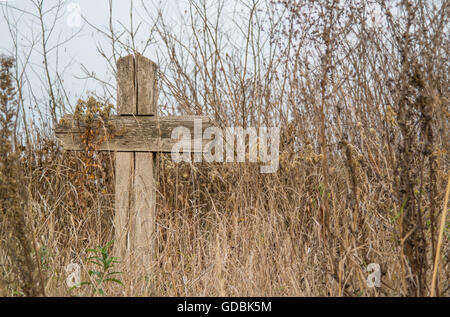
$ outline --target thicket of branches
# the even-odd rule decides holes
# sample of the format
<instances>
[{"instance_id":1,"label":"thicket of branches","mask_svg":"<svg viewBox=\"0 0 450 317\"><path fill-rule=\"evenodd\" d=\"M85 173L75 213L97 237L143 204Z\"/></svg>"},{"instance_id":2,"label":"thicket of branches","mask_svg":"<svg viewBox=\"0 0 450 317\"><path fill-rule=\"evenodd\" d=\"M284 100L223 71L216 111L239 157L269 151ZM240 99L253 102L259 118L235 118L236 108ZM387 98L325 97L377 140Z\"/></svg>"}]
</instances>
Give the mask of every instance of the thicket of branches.
<instances>
[{"instance_id":1,"label":"thicket of branches","mask_svg":"<svg viewBox=\"0 0 450 317\"><path fill-rule=\"evenodd\" d=\"M426 296L433 292L441 296L449 296L448 221L445 232L435 290L431 290L433 266L437 252L438 236L449 164L449 37L448 22L450 5L448 1L395 0L245 1L231 11L224 0L211 5L205 0L189 0L185 11L175 25L167 22L163 11L145 0L137 20L132 4L130 26L113 24L114 3L110 1L110 25L101 28L86 20L89 27L104 37L109 47L97 46L111 74L115 76L115 63L120 56L137 52L145 55L149 47L156 47L160 72L160 114L206 114L219 126L281 126L280 167L276 173L264 176L254 164L174 164L169 156L159 155L157 222L158 245L157 262L150 276L143 276L138 268L124 276L126 287L107 290L114 295L207 295ZM43 65L45 99L53 101L49 104L36 98L26 76L33 69L27 62L25 50L15 47L17 65L14 72L16 124L5 127L11 131L12 152L19 156L24 187L28 194L12 198L25 202L31 211L24 217L38 245L24 248L30 263L43 268L24 284L45 285L45 294L67 295L63 266L75 260L86 268L84 249L113 239L114 158L110 154L64 153L55 140L50 129L69 103L58 67L48 67L50 59L46 38L53 33L42 23L41 34L34 39L45 61ZM115 101L115 86L85 69L85 78L97 80L104 90L78 107L100 111ZM1 249L0 254L2 274L7 283L1 290L10 295L25 287L14 279L11 264L15 257ZM382 287L368 289L366 268L369 263L379 263L382 268ZM44 10L42 1L32 1L35 5L35 18L42 21L50 11L56 20L64 2ZM31 118L46 117L39 111L48 111L52 119L49 125L30 123ZM8 19L11 35L17 34L13 20ZM24 111L27 103L36 104L35 110ZM6 229L0 234L3 241L10 240ZM148 41L137 41L143 33Z\"/></svg>"}]
</instances>

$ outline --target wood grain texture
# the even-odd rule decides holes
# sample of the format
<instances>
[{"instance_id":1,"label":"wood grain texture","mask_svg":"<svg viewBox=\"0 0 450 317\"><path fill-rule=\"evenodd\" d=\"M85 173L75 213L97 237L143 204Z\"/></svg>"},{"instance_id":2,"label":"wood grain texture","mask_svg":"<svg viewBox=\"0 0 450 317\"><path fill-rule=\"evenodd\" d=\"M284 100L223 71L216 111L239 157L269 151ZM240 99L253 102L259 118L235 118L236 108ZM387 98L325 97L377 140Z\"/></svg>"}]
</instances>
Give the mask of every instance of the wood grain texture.
<instances>
[{"instance_id":1,"label":"wood grain texture","mask_svg":"<svg viewBox=\"0 0 450 317\"><path fill-rule=\"evenodd\" d=\"M133 54L128 56L122 57L117 61L117 110L119 114L137 114L137 96L136 92L135 79L135 63Z\"/></svg>"},{"instance_id":2,"label":"wood grain texture","mask_svg":"<svg viewBox=\"0 0 450 317\"><path fill-rule=\"evenodd\" d=\"M133 246L132 250L139 255L134 261L137 264L142 265L143 268L150 266L153 258L154 260L155 242L156 199L155 160L155 154L151 153L142 153L137 152L135 155L134 192L135 202L133 210L133 228L134 226Z\"/></svg>"},{"instance_id":3,"label":"wood grain texture","mask_svg":"<svg viewBox=\"0 0 450 317\"><path fill-rule=\"evenodd\" d=\"M130 247L129 234L129 211L133 204L133 184L134 164L134 152L123 152L121 153L116 153L115 162L116 160L115 199L115 216L114 221L115 231L114 256L124 259L126 256Z\"/></svg>"},{"instance_id":4,"label":"wood grain texture","mask_svg":"<svg viewBox=\"0 0 450 317\"><path fill-rule=\"evenodd\" d=\"M158 88L157 81L157 65L153 62L140 54L130 55L120 58L117 63L117 82L118 88L117 109L119 114L128 115L132 114L137 115L156 115L157 111Z\"/></svg>"},{"instance_id":5,"label":"wood grain texture","mask_svg":"<svg viewBox=\"0 0 450 317\"><path fill-rule=\"evenodd\" d=\"M135 84L136 88L137 98L137 115L156 115L157 111L158 88L157 81L157 65L153 62L140 54L136 54L135 58L136 74Z\"/></svg>"},{"instance_id":6,"label":"wood grain texture","mask_svg":"<svg viewBox=\"0 0 450 317\"><path fill-rule=\"evenodd\" d=\"M173 130L178 127L184 127L189 129L191 136L191 152L203 152L205 144L209 142L208 140L201 140L202 148L194 147L194 120L201 120L202 124L202 135L204 130L211 125L209 118L202 116L169 116L165 117L147 116L114 116L109 119L108 124L111 125L115 135L110 139L99 144L95 149L101 151L112 151L159 152L171 152L173 145L179 142L179 140L171 138ZM85 126L76 122L71 115L65 115L57 126L55 130L56 137L62 142L64 149L77 151L83 149L80 137L85 130ZM104 135L106 129L99 129L99 139ZM94 122L94 127L98 124Z\"/></svg>"}]
</instances>

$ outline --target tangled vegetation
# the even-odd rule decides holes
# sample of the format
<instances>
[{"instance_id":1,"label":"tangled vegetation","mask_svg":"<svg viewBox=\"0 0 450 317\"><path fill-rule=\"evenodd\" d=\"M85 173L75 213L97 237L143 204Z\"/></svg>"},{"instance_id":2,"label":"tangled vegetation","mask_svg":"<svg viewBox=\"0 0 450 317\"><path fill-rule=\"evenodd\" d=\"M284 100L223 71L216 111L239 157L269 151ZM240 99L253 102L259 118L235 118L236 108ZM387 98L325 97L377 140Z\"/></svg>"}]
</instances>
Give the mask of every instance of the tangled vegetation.
<instances>
[{"instance_id":1,"label":"tangled vegetation","mask_svg":"<svg viewBox=\"0 0 450 317\"><path fill-rule=\"evenodd\" d=\"M106 283L100 287L104 294L115 296L405 296L450 296L450 222L442 217L449 171L449 63L448 18L450 2L409 0L378 1L338 0L310 1L246 1L243 9L246 25L233 21L245 40L241 46L224 26L223 1L210 8L203 1L189 1L189 12L179 21L184 37L146 6L141 13L146 16L163 59L158 62L160 69L160 115L179 113L208 115L216 126L281 126L280 161L277 173L261 174L255 163L174 163L168 154L157 154L157 178L156 261L149 273L137 268L120 274L120 283ZM0 77L0 294L7 296L53 296L92 295L92 288L82 287L68 290L65 268L69 263L80 263L84 282L96 270L86 251L114 239L114 154L95 151L100 129L109 129L107 119L112 111L114 94L80 100L76 109L76 119L86 125L99 116L104 124L92 126L84 136L85 152L64 152L48 126L29 125L29 118L23 109L22 87L10 59L2 58ZM109 65L121 54L146 51L148 43L134 43L136 29L122 29L132 45L111 36L113 54L105 59ZM381 287L367 286L367 267L371 262L381 265ZM440 250L435 287L431 288L438 246ZM64 107L56 98L51 104L57 114ZM438 235L442 218L444 222L443 236ZM111 27L104 34L120 34ZM372 7L378 7L377 16L371 15ZM61 86L48 82L56 91Z\"/></svg>"}]
</instances>

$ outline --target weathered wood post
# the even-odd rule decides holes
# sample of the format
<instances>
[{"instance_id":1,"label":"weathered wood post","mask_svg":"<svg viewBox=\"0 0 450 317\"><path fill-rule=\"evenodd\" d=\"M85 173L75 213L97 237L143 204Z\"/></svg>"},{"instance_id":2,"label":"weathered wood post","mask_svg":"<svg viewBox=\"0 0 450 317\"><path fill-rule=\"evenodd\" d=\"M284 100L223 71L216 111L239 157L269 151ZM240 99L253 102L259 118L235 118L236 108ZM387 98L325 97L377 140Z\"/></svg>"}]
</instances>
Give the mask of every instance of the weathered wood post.
<instances>
[{"instance_id":1,"label":"weathered wood post","mask_svg":"<svg viewBox=\"0 0 450 317\"><path fill-rule=\"evenodd\" d=\"M154 249L154 235L156 203L155 178L155 154L150 152L130 152L116 152L115 231L115 254L122 259L132 256L129 260L138 260L132 255L141 255L139 260L141 265L146 266L152 261ZM120 58L117 63L117 104L118 114L122 116L155 116L157 112L158 89L157 82L157 65L141 55L137 54Z\"/></svg>"},{"instance_id":2,"label":"weathered wood post","mask_svg":"<svg viewBox=\"0 0 450 317\"><path fill-rule=\"evenodd\" d=\"M157 84L157 66L151 61L141 55L137 54L119 58L117 65L117 107L119 115L110 117L109 123L119 134L96 146L96 151L114 151L116 159L115 208L115 216L114 221L115 231L114 256L119 257L121 261L133 265L133 269L142 268L146 270L154 260L155 245L156 189L155 152L171 152L174 144L180 144L180 140L172 139L172 132L175 128L182 127L188 130L193 137L185 143L181 141L184 149L190 152L202 152L207 141L202 138L203 130L211 124L206 116L175 116L157 117L157 108L158 91ZM84 149L81 137L86 127L72 115L65 115L55 129L56 136L61 142L65 150L73 150L78 151ZM201 130L194 128L196 122L201 124ZM100 140L106 135L99 135Z\"/></svg>"}]
</instances>

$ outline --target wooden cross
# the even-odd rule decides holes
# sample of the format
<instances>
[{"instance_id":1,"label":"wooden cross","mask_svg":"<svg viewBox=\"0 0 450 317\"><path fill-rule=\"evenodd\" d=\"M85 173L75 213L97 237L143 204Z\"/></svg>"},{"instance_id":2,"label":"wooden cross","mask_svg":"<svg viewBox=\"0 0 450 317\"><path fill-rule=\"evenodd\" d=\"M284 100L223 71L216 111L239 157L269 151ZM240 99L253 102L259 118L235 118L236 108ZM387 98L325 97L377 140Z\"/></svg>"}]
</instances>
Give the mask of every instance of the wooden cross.
<instances>
[{"instance_id":1,"label":"wooden cross","mask_svg":"<svg viewBox=\"0 0 450 317\"><path fill-rule=\"evenodd\" d=\"M136 54L120 58L117 63L117 109L119 115L110 118L108 124L112 125L119 134L99 145L95 150L104 151L113 151L115 155L115 172L116 176L115 189L115 222L114 255L134 265L140 264L147 268L154 258L155 242L156 198L156 185L155 152L172 152L172 146L179 141L171 138L173 129L177 127L187 127L194 136L194 120L201 120L203 129L209 126L209 118L202 116L177 116L157 117L158 88L157 83L157 65L140 54ZM65 115L54 131L56 136L62 143L65 150L83 150L81 139L83 128L72 115ZM194 137L188 147L193 152L203 152L198 144L204 145L202 139L199 144Z\"/></svg>"}]
</instances>

